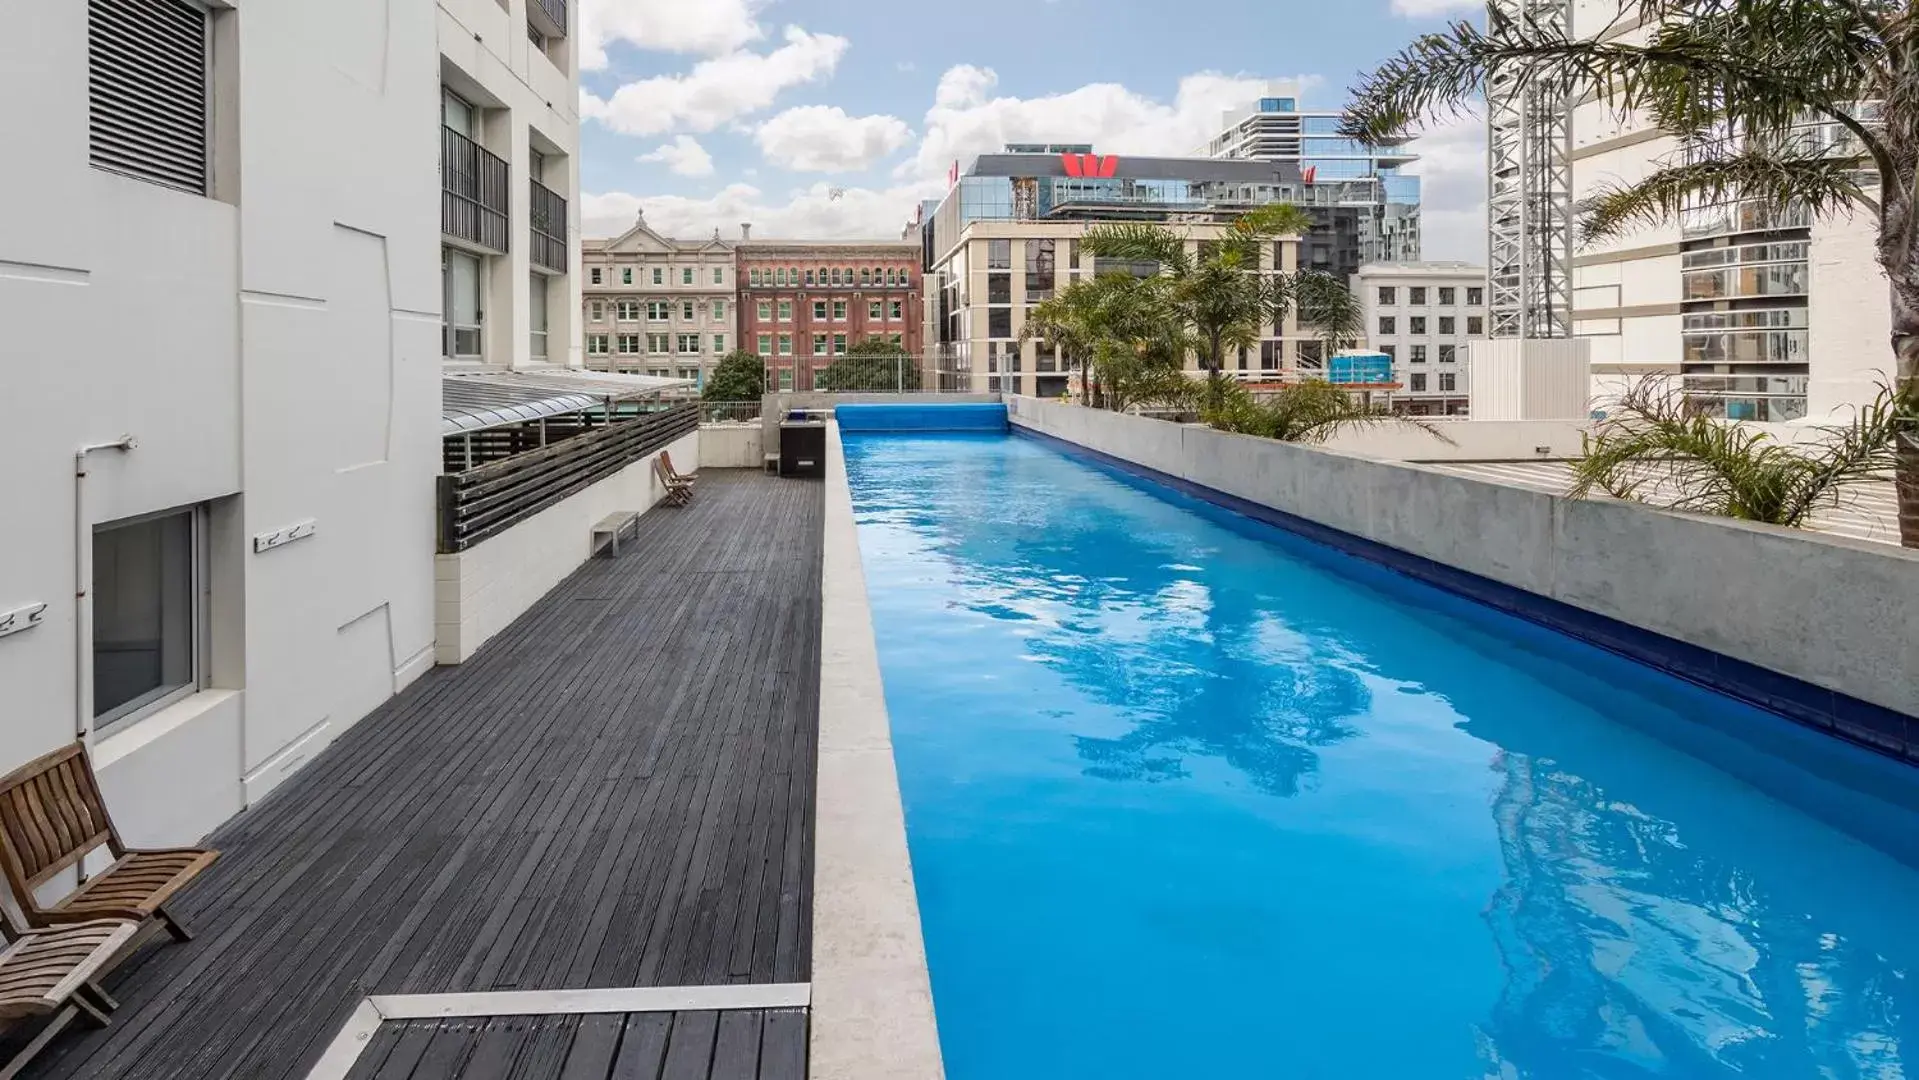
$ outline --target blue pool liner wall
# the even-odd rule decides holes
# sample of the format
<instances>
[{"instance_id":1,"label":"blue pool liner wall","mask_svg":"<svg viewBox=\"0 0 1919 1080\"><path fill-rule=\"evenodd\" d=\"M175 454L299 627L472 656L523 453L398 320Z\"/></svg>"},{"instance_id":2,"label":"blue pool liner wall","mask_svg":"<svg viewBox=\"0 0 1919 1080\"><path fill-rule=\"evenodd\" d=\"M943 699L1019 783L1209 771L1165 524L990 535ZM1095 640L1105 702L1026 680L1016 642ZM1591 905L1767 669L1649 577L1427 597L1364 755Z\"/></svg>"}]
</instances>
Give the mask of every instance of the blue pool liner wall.
<instances>
[{"instance_id":1,"label":"blue pool liner wall","mask_svg":"<svg viewBox=\"0 0 1919 1080\"><path fill-rule=\"evenodd\" d=\"M1006 406L1002 403L850 403L837 405L834 412L842 432L1005 432L1009 428Z\"/></svg>"}]
</instances>

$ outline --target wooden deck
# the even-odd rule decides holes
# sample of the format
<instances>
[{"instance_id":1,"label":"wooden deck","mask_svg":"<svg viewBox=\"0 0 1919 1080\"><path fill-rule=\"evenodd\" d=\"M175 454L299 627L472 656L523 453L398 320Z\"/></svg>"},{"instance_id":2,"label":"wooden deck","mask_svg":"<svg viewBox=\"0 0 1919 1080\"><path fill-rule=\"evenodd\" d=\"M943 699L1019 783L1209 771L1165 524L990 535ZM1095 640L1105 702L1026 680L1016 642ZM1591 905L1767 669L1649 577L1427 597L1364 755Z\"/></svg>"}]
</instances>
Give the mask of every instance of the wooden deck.
<instances>
[{"instance_id":1,"label":"wooden deck","mask_svg":"<svg viewBox=\"0 0 1919 1080\"><path fill-rule=\"evenodd\" d=\"M592 559L462 667L436 670L355 726L279 790L212 838L225 855L175 906L201 936L187 945L150 944L107 983L122 1003L111 1029L62 1036L25 1075L100 1080L300 1078L366 994L809 981L811 846L820 626L821 484L742 473L704 472L690 508L649 511L618 559ZM554 1047L601 1047L611 1024L617 1053L639 1055L670 1017L665 1076L689 1077L702 1038L715 1076L799 1077L782 1063L803 1046L804 1014L767 1012L449 1021L387 1024L373 1042L389 1051L377 1076L453 1077L461 1072L386 1069L400 1048L425 1040L433 1061L480 1061L473 1075L599 1077L581 1057L577 1073ZM740 1071L748 1024L759 1039L758 1073Z\"/></svg>"},{"instance_id":2,"label":"wooden deck","mask_svg":"<svg viewBox=\"0 0 1919 1080\"><path fill-rule=\"evenodd\" d=\"M735 1010L417 1021L384 1024L357 1061L348 1080L474 1080L513 1077L575 1080L805 1080L807 1024L804 1010Z\"/></svg>"}]
</instances>

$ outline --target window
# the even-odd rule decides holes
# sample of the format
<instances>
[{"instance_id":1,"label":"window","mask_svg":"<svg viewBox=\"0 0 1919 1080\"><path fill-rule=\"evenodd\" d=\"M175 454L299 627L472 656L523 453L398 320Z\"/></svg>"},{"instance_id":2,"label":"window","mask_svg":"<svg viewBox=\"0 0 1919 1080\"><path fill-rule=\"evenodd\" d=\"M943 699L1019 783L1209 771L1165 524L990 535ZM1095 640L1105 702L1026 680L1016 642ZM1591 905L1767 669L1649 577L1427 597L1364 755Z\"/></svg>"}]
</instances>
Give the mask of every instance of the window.
<instances>
[{"instance_id":1,"label":"window","mask_svg":"<svg viewBox=\"0 0 1919 1080\"><path fill-rule=\"evenodd\" d=\"M595 300L591 303L590 308L591 316L591 321L596 322L604 321L604 309L603 302Z\"/></svg>"},{"instance_id":2,"label":"window","mask_svg":"<svg viewBox=\"0 0 1919 1080\"><path fill-rule=\"evenodd\" d=\"M89 99L89 155L92 166L204 196L209 190L209 100L212 78L209 69L210 14L200 6L180 0L90 0L88 20L91 95Z\"/></svg>"},{"instance_id":3,"label":"window","mask_svg":"<svg viewBox=\"0 0 1919 1080\"><path fill-rule=\"evenodd\" d=\"M94 718L96 731L197 690L202 619L200 602L202 513L197 507L94 528L92 541L93 661Z\"/></svg>"},{"instance_id":4,"label":"window","mask_svg":"<svg viewBox=\"0 0 1919 1080\"><path fill-rule=\"evenodd\" d=\"M1483 334L1483 317L1479 316L1467 316L1467 334L1470 336L1475 336Z\"/></svg>"},{"instance_id":5,"label":"window","mask_svg":"<svg viewBox=\"0 0 1919 1080\"><path fill-rule=\"evenodd\" d=\"M657 267L653 267L651 270L652 285L663 285L663 268Z\"/></svg>"},{"instance_id":6,"label":"window","mask_svg":"<svg viewBox=\"0 0 1919 1080\"><path fill-rule=\"evenodd\" d=\"M778 268L772 273L776 284L784 286L787 282L787 271L783 268Z\"/></svg>"},{"instance_id":7,"label":"window","mask_svg":"<svg viewBox=\"0 0 1919 1080\"><path fill-rule=\"evenodd\" d=\"M1479 287L1468 287L1466 290L1466 302L1468 306L1478 306L1483 304L1483 288Z\"/></svg>"},{"instance_id":8,"label":"window","mask_svg":"<svg viewBox=\"0 0 1919 1080\"><path fill-rule=\"evenodd\" d=\"M1397 349L1396 345L1388 344L1379 347L1379 351L1388 357L1389 361L1396 361L1397 353Z\"/></svg>"},{"instance_id":9,"label":"window","mask_svg":"<svg viewBox=\"0 0 1919 1080\"><path fill-rule=\"evenodd\" d=\"M614 302L616 321L636 321L639 317L639 302L634 301L621 300Z\"/></svg>"},{"instance_id":10,"label":"window","mask_svg":"<svg viewBox=\"0 0 1919 1080\"><path fill-rule=\"evenodd\" d=\"M712 270L712 284L721 286L724 282L724 269L717 267Z\"/></svg>"},{"instance_id":11,"label":"window","mask_svg":"<svg viewBox=\"0 0 1919 1080\"><path fill-rule=\"evenodd\" d=\"M1452 372L1442 372L1438 374L1438 389L1443 392L1454 392L1456 389L1456 374Z\"/></svg>"},{"instance_id":12,"label":"window","mask_svg":"<svg viewBox=\"0 0 1919 1080\"><path fill-rule=\"evenodd\" d=\"M1410 362L1416 364L1421 364L1427 362L1427 346L1422 344L1414 344L1410 346Z\"/></svg>"},{"instance_id":13,"label":"window","mask_svg":"<svg viewBox=\"0 0 1919 1080\"><path fill-rule=\"evenodd\" d=\"M599 285L603 283L603 275L602 268L595 267L590 269L590 280L592 284Z\"/></svg>"},{"instance_id":14,"label":"window","mask_svg":"<svg viewBox=\"0 0 1919 1080\"><path fill-rule=\"evenodd\" d=\"M758 319L762 321L771 321L772 315L772 305L770 301L758 301L756 307L756 314Z\"/></svg>"},{"instance_id":15,"label":"window","mask_svg":"<svg viewBox=\"0 0 1919 1080\"><path fill-rule=\"evenodd\" d=\"M443 248L443 353L447 358L476 359L482 356L481 309L481 290L482 264L480 258L461 252Z\"/></svg>"},{"instance_id":16,"label":"window","mask_svg":"<svg viewBox=\"0 0 1919 1080\"><path fill-rule=\"evenodd\" d=\"M881 320L883 317L883 301L874 300L868 302L868 320Z\"/></svg>"},{"instance_id":17,"label":"window","mask_svg":"<svg viewBox=\"0 0 1919 1080\"><path fill-rule=\"evenodd\" d=\"M1392 316L1381 316L1379 319L1379 333L1383 335L1390 335L1396 333L1396 317Z\"/></svg>"},{"instance_id":18,"label":"window","mask_svg":"<svg viewBox=\"0 0 1919 1080\"><path fill-rule=\"evenodd\" d=\"M591 334L586 336L586 350L588 355L606 355L608 350L608 334Z\"/></svg>"},{"instance_id":19,"label":"window","mask_svg":"<svg viewBox=\"0 0 1919 1080\"><path fill-rule=\"evenodd\" d=\"M616 350L619 355L637 355L639 351L639 334L618 334L616 338Z\"/></svg>"},{"instance_id":20,"label":"window","mask_svg":"<svg viewBox=\"0 0 1919 1080\"><path fill-rule=\"evenodd\" d=\"M1443 306L1450 306L1455 304L1456 289L1453 287L1440 287L1437 289L1438 297L1438 303Z\"/></svg>"},{"instance_id":21,"label":"window","mask_svg":"<svg viewBox=\"0 0 1919 1080\"><path fill-rule=\"evenodd\" d=\"M723 300L715 300L711 302L711 308L712 318L716 321L723 320L726 316L726 302Z\"/></svg>"},{"instance_id":22,"label":"window","mask_svg":"<svg viewBox=\"0 0 1919 1080\"><path fill-rule=\"evenodd\" d=\"M1457 346L1450 344L1443 344L1438 346L1438 361L1441 363L1452 363L1456 361L1457 351Z\"/></svg>"},{"instance_id":23,"label":"window","mask_svg":"<svg viewBox=\"0 0 1919 1080\"><path fill-rule=\"evenodd\" d=\"M1438 333L1447 336L1454 335L1456 331L1456 318L1452 316L1442 316L1438 318Z\"/></svg>"},{"instance_id":24,"label":"window","mask_svg":"<svg viewBox=\"0 0 1919 1080\"><path fill-rule=\"evenodd\" d=\"M443 87L442 92L442 122L444 127L470 140L475 137L475 108L467 101Z\"/></svg>"},{"instance_id":25,"label":"window","mask_svg":"<svg viewBox=\"0 0 1919 1080\"><path fill-rule=\"evenodd\" d=\"M548 314L547 310L548 292L545 278L534 272L531 276L529 299L529 357L544 359L548 356Z\"/></svg>"},{"instance_id":26,"label":"window","mask_svg":"<svg viewBox=\"0 0 1919 1080\"><path fill-rule=\"evenodd\" d=\"M792 321L793 317L791 301L783 300L778 302L778 319L783 322Z\"/></svg>"},{"instance_id":27,"label":"window","mask_svg":"<svg viewBox=\"0 0 1919 1080\"><path fill-rule=\"evenodd\" d=\"M810 268L805 271L805 284L810 286L815 284L815 271Z\"/></svg>"},{"instance_id":28,"label":"window","mask_svg":"<svg viewBox=\"0 0 1919 1080\"><path fill-rule=\"evenodd\" d=\"M690 286L695 283L695 273L693 267L687 267L682 269L682 285Z\"/></svg>"},{"instance_id":29,"label":"window","mask_svg":"<svg viewBox=\"0 0 1919 1080\"><path fill-rule=\"evenodd\" d=\"M896 320L903 319L903 301L898 300L894 300L889 302L889 318Z\"/></svg>"},{"instance_id":30,"label":"window","mask_svg":"<svg viewBox=\"0 0 1919 1080\"><path fill-rule=\"evenodd\" d=\"M845 355L847 352L847 335L844 333L838 333L833 335L833 349L834 355Z\"/></svg>"},{"instance_id":31,"label":"window","mask_svg":"<svg viewBox=\"0 0 1919 1080\"><path fill-rule=\"evenodd\" d=\"M671 305L664 301L650 301L646 303L648 321L663 322L670 320L671 310ZM637 307L637 301L632 303Z\"/></svg>"},{"instance_id":32,"label":"window","mask_svg":"<svg viewBox=\"0 0 1919 1080\"><path fill-rule=\"evenodd\" d=\"M827 318L828 306L826 301L813 301L813 319L822 321Z\"/></svg>"},{"instance_id":33,"label":"window","mask_svg":"<svg viewBox=\"0 0 1919 1080\"><path fill-rule=\"evenodd\" d=\"M785 356L789 356L793 354L793 338L791 334L784 333L777 335L779 355Z\"/></svg>"},{"instance_id":34,"label":"window","mask_svg":"<svg viewBox=\"0 0 1919 1080\"><path fill-rule=\"evenodd\" d=\"M903 334L895 333L890 336L890 343L897 348L903 348Z\"/></svg>"},{"instance_id":35,"label":"window","mask_svg":"<svg viewBox=\"0 0 1919 1080\"><path fill-rule=\"evenodd\" d=\"M1007 308L993 308L988 310L988 337L1005 339L1013 337L1011 322L1011 310Z\"/></svg>"},{"instance_id":36,"label":"window","mask_svg":"<svg viewBox=\"0 0 1919 1080\"><path fill-rule=\"evenodd\" d=\"M782 391L789 391L793 389L794 373L791 368L784 368L779 371L779 386Z\"/></svg>"},{"instance_id":37,"label":"window","mask_svg":"<svg viewBox=\"0 0 1919 1080\"><path fill-rule=\"evenodd\" d=\"M988 244L988 254L987 269L992 270L1009 270L1011 266L1011 239L989 239Z\"/></svg>"},{"instance_id":38,"label":"window","mask_svg":"<svg viewBox=\"0 0 1919 1080\"><path fill-rule=\"evenodd\" d=\"M848 303L844 300L837 300L833 302L833 321L846 321L848 313Z\"/></svg>"},{"instance_id":39,"label":"window","mask_svg":"<svg viewBox=\"0 0 1919 1080\"><path fill-rule=\"evenodd\" d=\"M724 355L726 351L726 336L723 334L714 334L712 337L712 350L715 355Z\"/></svg>"},{"instance_id":40,"label":"window","mask_svg":"<svg viewBox=\"0 0 1919 1080\"><path fill-rule=\"evenodd\" d=\"M678 334L677 345L677 352L683 355L691 354L695 355L700 352L701 337L698 333L684 334Z\"/></svg>"},{"instance_id":41,"label":"window","mask_svg":"<svg viewBox=\"0 0 1919 1080\"><path fill-rule=\"evenodd\" d=\"M1010 304L1012 299L1011 277L1010 273L990 273L988 277L988 288L987 303L992 304Z\"/></svg>"},{"instance_id":42,"label":"window","mask_svg":"<svg viewBox=\"0 0 1919 1080\"><path fill-rule=\"evenodd\" d=\"M1425 373L1415 373L1410 376L1410 390L1414 392L1423 392L1426 390L1427 380Z\"/></svg>"},{"instance_id":43,"label":"window","mask_svg":"<svg viewBox=\"0 0 1919 1080\"><path fill-rule=\"evenodd\" d=\"M691 322L696 320L695 305L693 301L683 301L681 304L681 321Z\"/></svg>"},{"instance_id":44,"label":"window","mask_svg":"<svg viewBox=\"0 0 1919 1080\"><path fill-rule=\"evenodd\" d=\"M1427 302L1427 289L1424 287L1409 287L1409 303L1413 305L1425 305Z\"/></svg>"},{"instance_id":45,"label":"window","mask_svg":"<svg viewBox=\"0 0 1919 1080\"><path fill-rule=\"evenodd\" d=\"M1397 301L1397 291L1396 287L1387 286L1378 288L1377 294L1379 305L1395 305Z\"/></svg>"},{"instance_id":46,"label":"window","mask_svg":"<svg viewBox=\"0 0 1919 1080\"><path fill-rule=\"evenodd\" d=\"M830 271L830 284L836 286L842 284L841 275L841 270L838 268L832 268Z\"/></svg>"},{"instance_id":47,"label":"window","mask_svg":"<svg viewBox=\"0 0 1919 1080\"><path fill-rule=\"evenodd\" d=\"M646 334L647 349L648 355L666 355L669 351L672 336L663 332L655 332Z\"/></svg>"},{"instance_id":48,"label":"window","mask_svg":"<svg viewBox=\"0 0 1919 1080\"><path fill-rule=\"evenodd\" d=\"M1409 321L1410 325L1409 332L1414 335L1424 335L1427 331L1427 318L1423 316L1412 316Z\"/></svg>"},{"instance_id":49,"label":"window","mask_svg":"<svg viewBox=\"0 0 1919 1080\"><path fill-rule=\"evenodd\" d=\"M1081 265L1081 241L1077 237L1069 240L1068 262L1071 269L1078 270Z\"/></svg>"},{"instance_id":50,"label":"window","mask_svg":"<svg viewBox=\"0 0 1919 1080\"><path fill-rule=\"evenodd\" d=\"M813 354L817 356L822 356L827 354L827 347L828 339L826 334L817 334L813 336Z\"/></svg>"},{"instance_id":51,"label":"window","mask_svg":"<svg viewBox=\"0 0 1919 1080\"><path fill-rule=\"evenodd\" d=\"M758 355L763 356L770 355L772 350L772 335L768 334L759 334L756 339L757 351Z\"/></svg>"},{"instance_id":52,"label":"window","mask_svg":"<svg viewBox=\"0 0 1919 1080\"><path fill-rule=\"evenodd\" d=\"M761 283L761 271L756 268L750 270L749 277L750 284L758 287Z\"/></svg>"},{"instance_id":53,"label":"window","mask_svg":"<svg viewBox=\"0 0 1919 1080\"><path fill-rule=\"evenodd\" d=\"M863 286L869 286L872 284L870 268L861 268L859 272L859 284Z\"/></svg>"},{"instance_id":54,"label":"window","mask_svg":"<svg viewBox=\"0 0 1919 1080\"><path fill-rule=\"evenodd\" d=\"M621 268L622 279L622 283L626 285L633 285L633 272L631 267Z\"/></svg>"}]
</instances>

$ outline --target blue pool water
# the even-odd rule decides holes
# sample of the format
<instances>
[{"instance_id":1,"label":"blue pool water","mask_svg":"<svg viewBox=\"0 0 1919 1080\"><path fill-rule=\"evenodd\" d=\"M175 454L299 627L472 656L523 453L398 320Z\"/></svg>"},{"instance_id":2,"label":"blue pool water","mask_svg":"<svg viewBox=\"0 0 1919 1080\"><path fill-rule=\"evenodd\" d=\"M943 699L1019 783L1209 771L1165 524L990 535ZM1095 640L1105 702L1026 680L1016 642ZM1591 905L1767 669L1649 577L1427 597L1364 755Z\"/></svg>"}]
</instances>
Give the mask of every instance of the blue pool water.
<instances>
[{"instance_id":1,"label":"blue pool water","mask_svg":"<svg viewBox=\"0 0 1919 1080\"><path fill-rule=\"evenodd\" d=\"M1626 1077L1898 1078L1919 1052L1919 896L1911 774L1900 766L1576 642L1019 436L848 436L846 455L895 744L943 1049L953 1080L1233 1077L1369 1080Z\"/></svg>"}]
</instances>

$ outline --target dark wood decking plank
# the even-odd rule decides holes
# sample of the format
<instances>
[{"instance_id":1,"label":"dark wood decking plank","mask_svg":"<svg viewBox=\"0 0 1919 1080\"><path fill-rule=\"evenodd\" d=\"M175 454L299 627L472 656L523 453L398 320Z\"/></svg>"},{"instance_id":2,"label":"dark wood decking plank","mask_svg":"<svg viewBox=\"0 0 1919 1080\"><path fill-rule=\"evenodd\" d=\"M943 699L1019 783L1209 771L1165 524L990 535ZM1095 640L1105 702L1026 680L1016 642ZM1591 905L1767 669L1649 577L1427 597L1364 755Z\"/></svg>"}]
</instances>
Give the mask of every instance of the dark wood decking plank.
<instances>
[{"instance_id":1,"label":"dark wood decking plank","mask_svg":"<svg viewBox=\"0 0 1919 1080\"><path fill-rule=\"evenodd\" d=\"M708 1011L674 1013L671 1035L659 1080L707 1080L710 1074L719 1014Z\"/></svg>"},{"instance_id":2,"label":"dark wood decking plank","mask_svg":"<svg viewBox=\"0 0 1919 1080\"><path fill-rule=\"evenodd\" d=\"M776 1010L766 1012L763 1022L759 1068L759 1080L807 1080L807 1051L809 1028L809 1016L804 1010Z\"/></svg>"},{"instance_id":3,"label":"dark wood decking plank","mask_svg":"<svg viewBox=\"0 0 1919 1080\"><path fill-rule=\"evenodd\" d=\"M619 1049L609 1080L658 1080L665 1059L673 1025L674 1015L666 1012L627 1015Z\"/></svg>"},{"instance_id":4,"label":"dark wood decking plank","mask_svg":"<svg viewBox=\"0 0 1919 1080\"><path fill-rule=\"evenodd\" d=\"M608 1080L619 1050L625 1018L618 1014L601 1014L583 1017L568 1048L560 1080Z\"/></svg>"},{"instance_id":5,"label":"dark wood decking plank","mask_svg":"<svg viewBox=\"0 0 1919 1080\"><path fill-rule=\"evenodd\" d=\"M736 1010L720 1014L710 1075L711 1080L757 1080L764 1013L759 1010Z\"/></svg>"}]
</instances>

